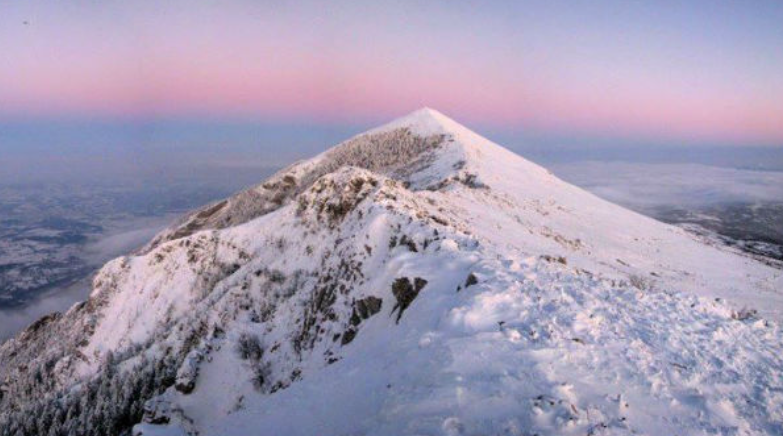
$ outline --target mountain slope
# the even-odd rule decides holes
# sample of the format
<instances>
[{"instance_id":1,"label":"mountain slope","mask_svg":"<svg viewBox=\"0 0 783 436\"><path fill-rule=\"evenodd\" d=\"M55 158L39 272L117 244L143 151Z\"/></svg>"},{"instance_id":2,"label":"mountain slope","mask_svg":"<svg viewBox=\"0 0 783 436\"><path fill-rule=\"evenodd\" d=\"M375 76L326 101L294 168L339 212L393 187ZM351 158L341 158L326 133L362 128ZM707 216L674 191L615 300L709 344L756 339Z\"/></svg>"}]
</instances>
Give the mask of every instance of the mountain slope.
<instances>
[{"instance_id":1,"label":"mountain slope","mask_svg":"<svg viewBox=\"0 0 783 436\"><path fill-rule=\"evenodd\" d=\"M685 232L613 205L562 181L544 169L488 141L432 109L423 109L283 170L264 183L188 215L135 254L108 263L96 277L91 298L67 312L40 321L0 348L0 433L118 434L143 418L136 434L661 434L776 434L783 431L782 333L778 323L783 316L782 271L723 248L707 246Z\"/></svg>"}]
</instances>

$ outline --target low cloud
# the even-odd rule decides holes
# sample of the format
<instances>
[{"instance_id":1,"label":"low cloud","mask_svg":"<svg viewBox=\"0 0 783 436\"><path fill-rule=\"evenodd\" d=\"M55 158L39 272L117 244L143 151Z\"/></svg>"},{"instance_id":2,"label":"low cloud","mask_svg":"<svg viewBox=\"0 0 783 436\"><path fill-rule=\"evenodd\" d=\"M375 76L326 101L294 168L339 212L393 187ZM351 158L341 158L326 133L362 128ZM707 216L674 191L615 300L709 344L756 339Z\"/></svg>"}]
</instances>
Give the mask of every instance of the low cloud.
<instances>
[{"instance_id":1,"label":"low cloud","mask_svg":"<svg viewBox=\"0 0 783 436\"><path fill-rule=\"evenodd\" d=\"M159 232L177 219L182 214L168 214L163 216L136 218L121 223L121 227L112 228L85 246L84 255L85 260L91 264L100 265L115 257L130 253L146 244Z\"/></svg>"},{"instance_id":2,"label":"low cloud","mask_svg":"<svg viewBox=\"0 0 783 436\"><path fill-rule=\"evenodd\" d=\"M4 309L0 309L0 342L14 335L42 316L55 312L63 312L67 310L77 302L87 299L90 292L90 278L88 277L62 289L48 293L44 296L36 300L31 304L22 308Z\"/></svg>"},{"instance_id":3,"label":"low cloud","mask_svg":"<svg viewBox=\"0 0 783 436\"><path fill-rule=\"evenodd\" d=\"M143 245L162 229L176 218L177 214L170 214L165 216L155 217L135 218L122 223L121 227L111 229L85 246L84 257L88 264L93 265L97 268L109 260L118 256L126 254ZM0 309L0 342L14 335L39 318L54 312L64 312L76 303L85 300L91 292L91 277L86 277L65 288L52 289L44 295L21 308Z\"/></svg>"},{"instance_id":4,"label":"low cloud","mask_svg":"<svg viewBox=\"0 0 783 436\"><path fill-rule=\"evenodd\" d=\"M752 203L783 202L783 172L743 170L695 164L648 164L617 162L580 162L550 166L552 170L560 177L601 197L624 206L640 210L647 210L662 206L679 206L688 208L731 203Z\"/></svg>"}]
</instances>

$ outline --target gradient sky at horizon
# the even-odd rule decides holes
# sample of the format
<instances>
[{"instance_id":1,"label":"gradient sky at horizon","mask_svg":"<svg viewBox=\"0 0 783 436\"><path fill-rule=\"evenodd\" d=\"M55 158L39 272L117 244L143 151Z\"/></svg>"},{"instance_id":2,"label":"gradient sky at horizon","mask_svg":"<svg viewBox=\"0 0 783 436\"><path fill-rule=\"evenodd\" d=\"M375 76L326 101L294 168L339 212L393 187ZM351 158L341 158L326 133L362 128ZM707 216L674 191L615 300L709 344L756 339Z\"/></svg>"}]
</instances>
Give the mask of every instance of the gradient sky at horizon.
<instances>
[{"instance_id":1,"label":"gradient sky at horizon","mask_svg":"<svg viewBox=\"0 0 783 436\"><path fill-rule=\"evenodd\" d=\"M78 118L157 119L198 117L215 119L362 125L383 121L423 106L432 106L468 125L510 131L527 129L573 135L585 134L645 140L783 146L783 1L695 1L506 2L444 1L421 2L283 1L51 1L0 2L0 120Z\"/></svg>"}]
</instances>

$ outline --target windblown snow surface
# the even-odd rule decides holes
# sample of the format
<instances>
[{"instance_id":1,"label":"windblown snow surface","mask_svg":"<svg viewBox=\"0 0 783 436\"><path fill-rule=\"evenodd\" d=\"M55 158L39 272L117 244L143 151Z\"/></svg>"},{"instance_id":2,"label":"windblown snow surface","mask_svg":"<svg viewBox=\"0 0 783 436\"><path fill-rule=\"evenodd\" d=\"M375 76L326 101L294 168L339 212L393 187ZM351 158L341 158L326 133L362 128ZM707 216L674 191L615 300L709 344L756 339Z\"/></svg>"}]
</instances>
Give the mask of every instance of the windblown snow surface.
<instances>
[{"instance_id":1,"label":"windblown snow surface","mask_svg":"<svg viewBox=\"0 0 783 436\"><path fill-rule=\"evenodd\" d=\"M0 348L0 423L35 400L24 390L37 383L30 373L37 366L51 381L34 399L67 399L107 372L106 354L111 351L114 371L137 372L141 362L156 360L173 367L177 377L144 391L142 421L132 429L138 435L783 435L783 271L779 265L762 262L725 247L711 246L684 231L616 206L560 180L546 170L485 139L432 109L422 109L284 170L261 185L189 215L154 239L143 251L108 263L96 278L90 300L25 331ZM81 415L74 427L86 434L91 421Z\"/></svg>"}]
</instances>

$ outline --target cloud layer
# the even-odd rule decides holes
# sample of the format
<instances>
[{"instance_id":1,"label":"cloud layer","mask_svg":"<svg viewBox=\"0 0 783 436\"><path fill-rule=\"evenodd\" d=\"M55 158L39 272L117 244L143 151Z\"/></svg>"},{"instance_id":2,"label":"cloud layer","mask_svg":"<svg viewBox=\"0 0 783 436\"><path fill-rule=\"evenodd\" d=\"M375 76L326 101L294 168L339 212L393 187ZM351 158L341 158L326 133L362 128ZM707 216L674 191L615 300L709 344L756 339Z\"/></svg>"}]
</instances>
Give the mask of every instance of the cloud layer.
<instances>
[{"instance_id":1,"label":"cloud layer","mask_svg":"<svg viewBox=\"0 0 783 436\"><path fill-rule=\"evenodd\" d=\"M672 206L695 207L728 203L783 202L783 172L757 171L724 168L695 164L650 164L615 162L580 162L576 163L554 165L550 168L560 177L610 201L639 210L647 210L660 206Z\"/></svg>"}]
</instances>

